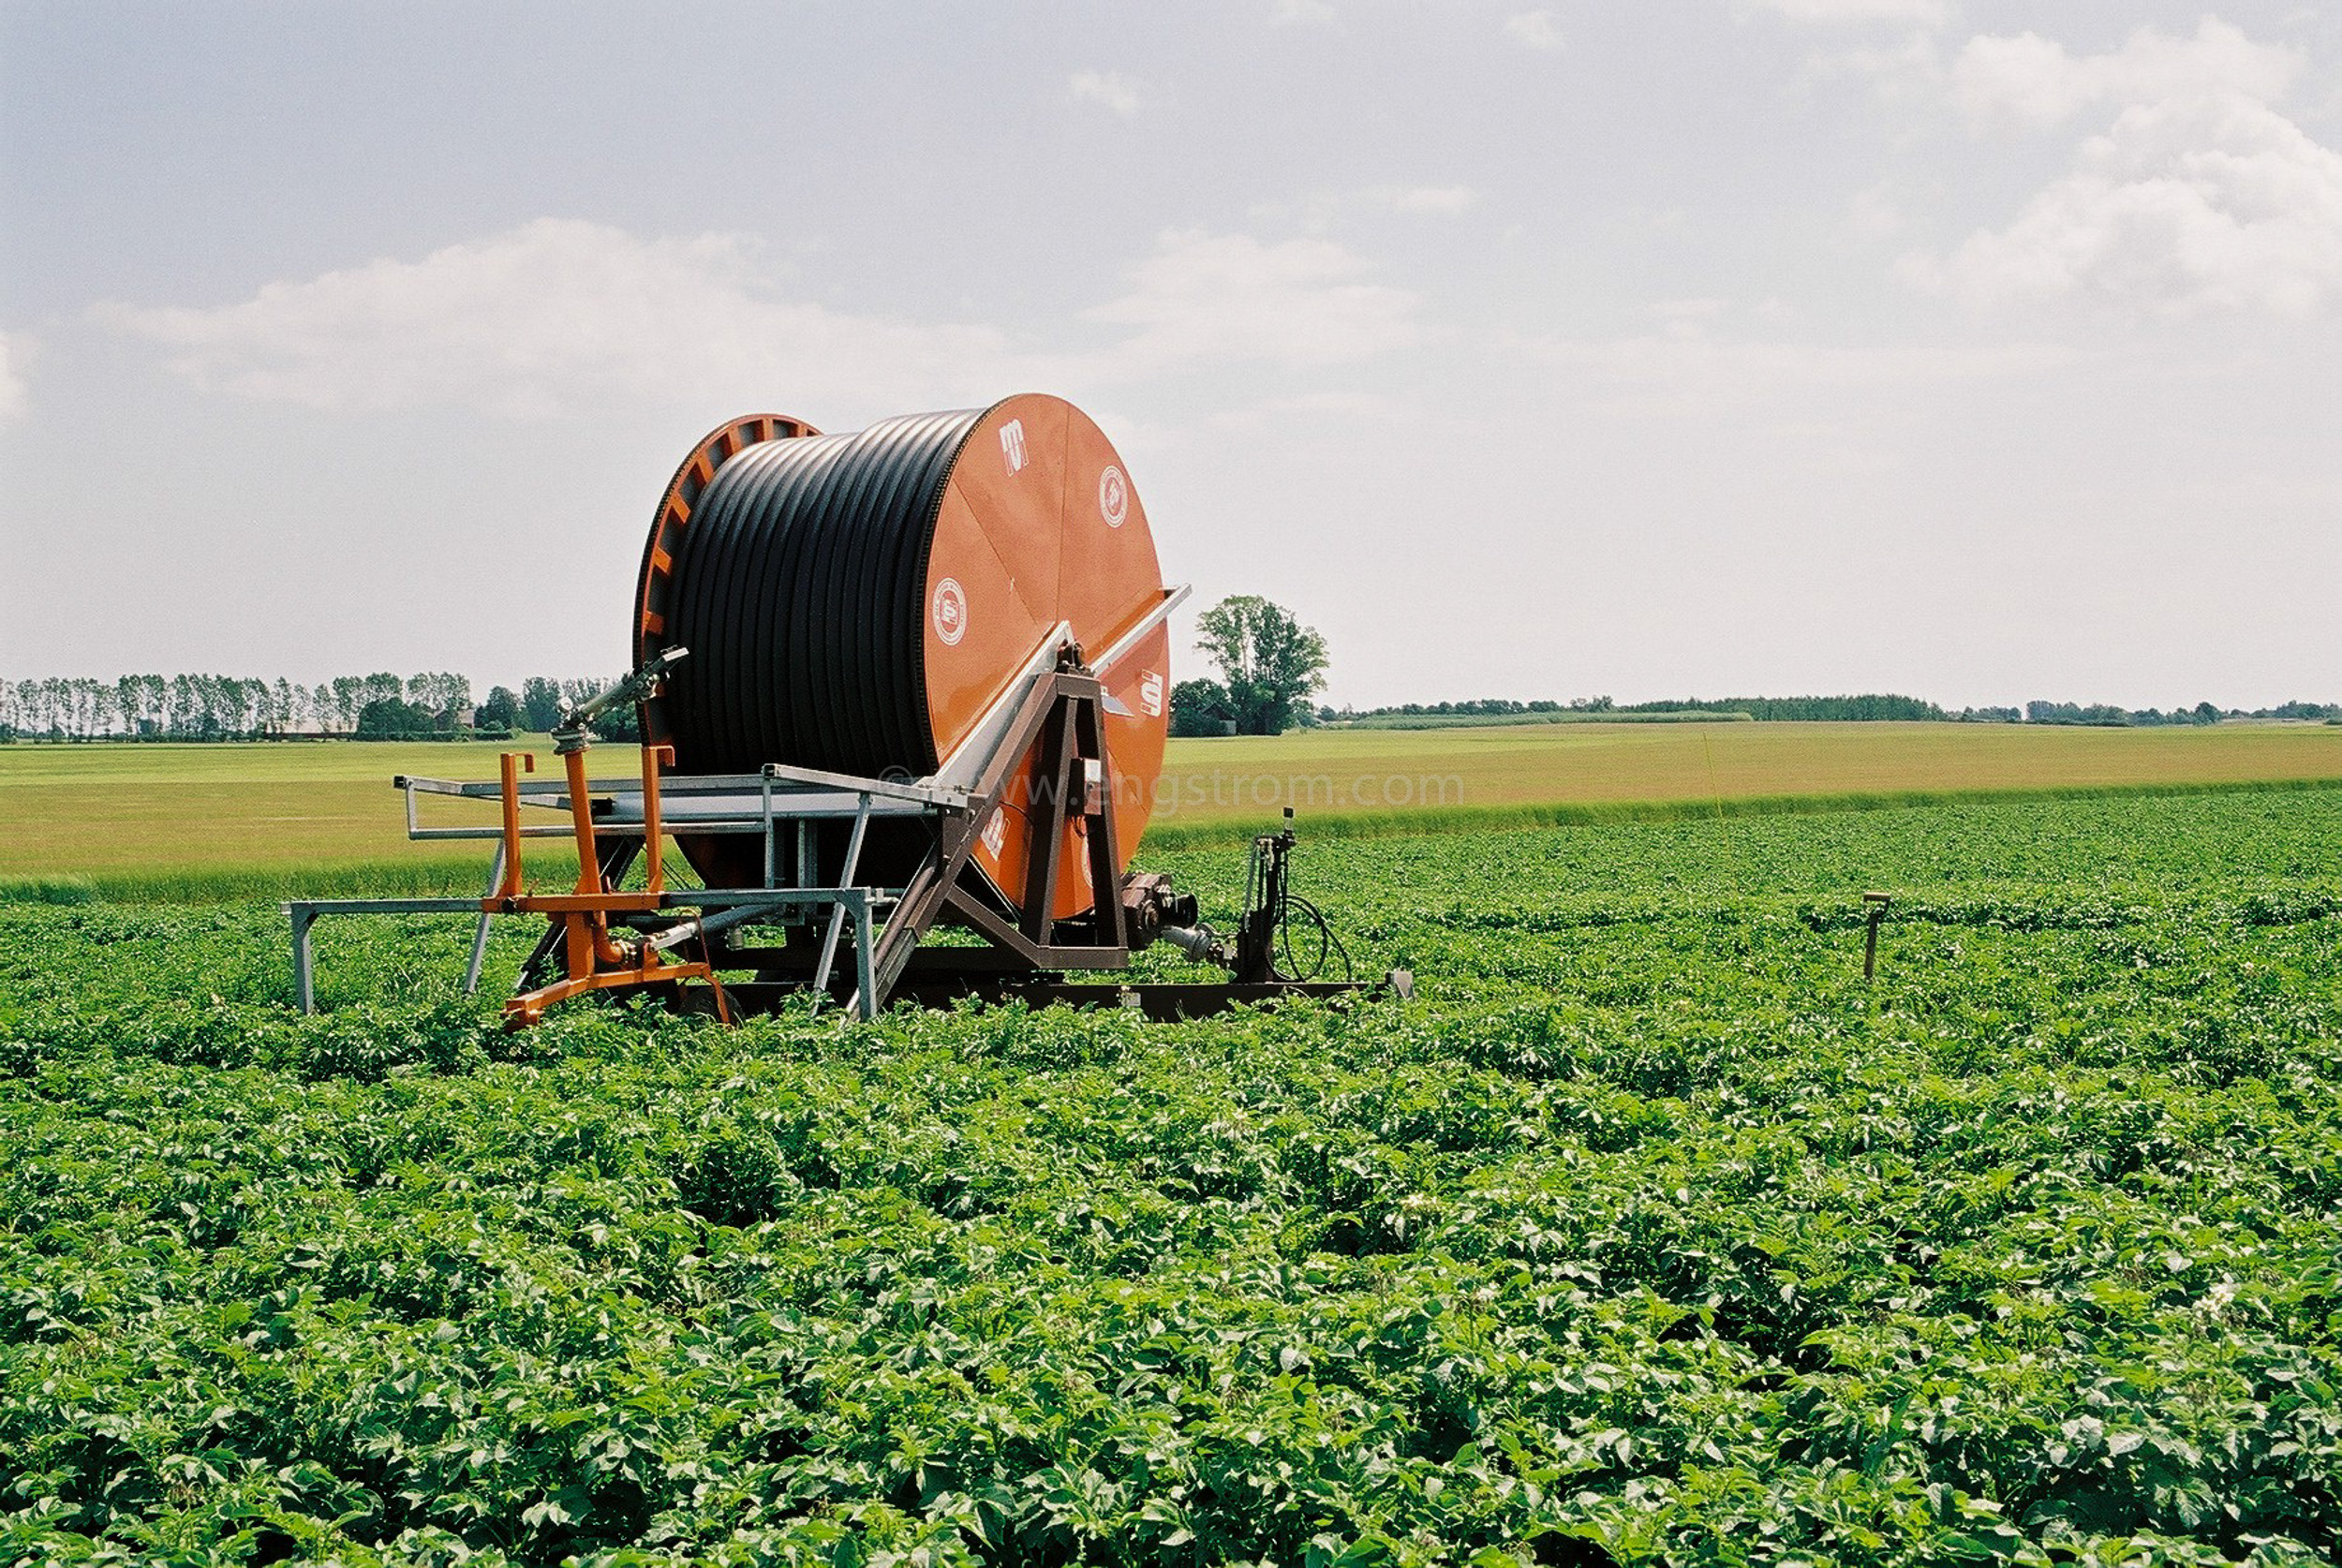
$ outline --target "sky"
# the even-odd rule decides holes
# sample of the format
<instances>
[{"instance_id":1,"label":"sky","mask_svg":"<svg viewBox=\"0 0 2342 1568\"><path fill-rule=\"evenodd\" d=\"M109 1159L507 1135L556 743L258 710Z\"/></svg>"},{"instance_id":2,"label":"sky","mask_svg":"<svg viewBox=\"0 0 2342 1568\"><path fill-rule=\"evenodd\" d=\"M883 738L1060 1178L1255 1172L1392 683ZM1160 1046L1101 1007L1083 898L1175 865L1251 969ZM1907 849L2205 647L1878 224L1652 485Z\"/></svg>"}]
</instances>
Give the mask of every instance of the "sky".
<instances>
[{"instance_id":1,"label":"sky","mask_svg":"<svg viewBox=\"0 0 2342 1568\"><path fill-rule=\"evenodd\" d=\"M1114 437L1152 521L1168 579L1196 589L1178 629L1188 676L1193 611L1233 592L1266 594L1326 636L1331 703L1905 691L1955 706L2053 700L2162 706L2342 698L2342 7L1963 0L1231 0L1219 4L376 4L0 0L0 675L461 670L477 684L618 670L650 510L698 436L741 412L791 412L829 430L1038 390L1075 400Z\"/></svg>"}]
</instances>

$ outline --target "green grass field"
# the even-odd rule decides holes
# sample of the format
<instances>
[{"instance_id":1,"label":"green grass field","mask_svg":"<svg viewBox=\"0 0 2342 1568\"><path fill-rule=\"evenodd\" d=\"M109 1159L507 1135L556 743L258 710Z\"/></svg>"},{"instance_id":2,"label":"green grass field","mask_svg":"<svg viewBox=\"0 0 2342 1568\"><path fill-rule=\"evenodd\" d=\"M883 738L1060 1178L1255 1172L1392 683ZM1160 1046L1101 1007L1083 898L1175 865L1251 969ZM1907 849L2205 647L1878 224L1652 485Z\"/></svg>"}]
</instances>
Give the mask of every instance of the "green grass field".
<instances>
[{"instance_id":1,"label":"green grass field","mask_svg":"<svg viewBox=\"0 0 2342 1568\"><path fill-rule=\"evenodd\" d=\"M156 896L267 895L295 880L310 883L363 873L369 885L388 885L403 876L417 889L476 883L487 862L487 848L408 844L400 799L389 784L396 773L468 778L496 776L497 746L320 742L315 743L124 746L0 746L0 879L82 879L111 894ZM603 754L610 770L639 767L634 749L613 747ZM492 821L492 813L473 812L460 821ZM534 747L544 768L549 747ZM452 810L433 820L458 821Z\"/></svg>"},{"instance_id":2,"label":"green grass field","mask_svg":"<svg viewBox=\"0 0 2342 1568\"><path fill-rule=\"evenodd\" d=\"M1149 843L1161 849L1228 838L1295 805L1319 835L1532 823L1981 796L2342 781L2342 727L2232 724L2200 730L2117 730L1885 723L1809 724L1738 722L1297 732L1280 737L1174 741L1158 792ZM410 845L390 778L397 773L493 777L497 747L337 743L207 746L0 746L0 880L75 878L117 895L256 895L360 880L369 886L468 890L486 861L484 848ZM615 746L596 754L598 777L633 772L636 753ZM492 813L439 802L429 821L488 822Z\"/></svg>"},{"instance_id":3,"label":"green grass field","mask_svg":"<svg viewBox=\"0 0 2342 1568\"><path fill-rule=\"evenodd\" d=\"M1253 814L1288 804L1342 814L1441 806L1480 810L1529 806L1732 801L1776 797L2043 791L2342 778L2342 729L2317 725L2233 725L2199 729L2100 729L1920 723L1716 723L1497 727L1429 731L1305 731L1278 737L1178 741L1171 747L1159 821Z\"/></svg>"}]
</instances>

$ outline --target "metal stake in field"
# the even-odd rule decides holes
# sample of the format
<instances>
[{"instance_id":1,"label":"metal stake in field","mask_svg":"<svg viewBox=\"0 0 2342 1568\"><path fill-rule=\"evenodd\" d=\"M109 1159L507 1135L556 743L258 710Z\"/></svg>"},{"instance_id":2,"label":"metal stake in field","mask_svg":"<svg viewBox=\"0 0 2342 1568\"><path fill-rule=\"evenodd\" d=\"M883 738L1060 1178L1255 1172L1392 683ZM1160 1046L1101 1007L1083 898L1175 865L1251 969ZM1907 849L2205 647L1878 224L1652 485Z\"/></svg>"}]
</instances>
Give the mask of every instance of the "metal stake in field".
<instances>
[{"instance_id":1,"label":"metal stake in field","mask_svg":"<svg viewBox=\"0 0 2342 1568\"><path fill-rule=\"evenodd\" d=\"M1863 973L1866 984L1873 981L1875 974L1879 929L1892 899L1888 893L1866 891L1862 895L1867 914Z\"/></svg>"}]
</instances>

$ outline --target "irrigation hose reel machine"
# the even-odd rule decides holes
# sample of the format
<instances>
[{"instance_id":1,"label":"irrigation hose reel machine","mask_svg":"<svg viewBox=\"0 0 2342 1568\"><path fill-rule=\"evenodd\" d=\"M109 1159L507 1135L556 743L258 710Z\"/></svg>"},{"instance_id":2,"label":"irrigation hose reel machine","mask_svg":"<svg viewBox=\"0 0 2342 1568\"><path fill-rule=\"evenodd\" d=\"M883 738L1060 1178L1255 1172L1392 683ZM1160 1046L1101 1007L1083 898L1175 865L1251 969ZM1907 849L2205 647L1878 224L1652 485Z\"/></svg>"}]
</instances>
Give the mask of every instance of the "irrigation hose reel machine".
<instances>
[{"instance_id":1,"label":"irrigation hose reel machine","mask_svg":"<svg viewBox=\"0 0 2342 1568\"><path fill-rule=\"evenodd\" d=\"M1118 453L1091 420L1060 398L1027 393L978 410L899 417L840 436L769 413L728 421L691 449L660 500L635 584L632 674L565 715L555 737L559 777L535 777L529 755L505 754L494 782L401 777L410 839L494 839L490 879L481 899L304 900L289 904L299 1004L314 1007L312 924L328 914L452 912L477 918L467 990L477 987L495 915L541 914L548 925L506 1008L516 1027L576 994L647 990L720 1015L835 998L867 1018L902 998L941 1006L961 998L1132 1006L1166 1020L1298 995L1339 996L1364 990L1323 912L1291 887L1292 825L1253 839L1244 907L1224 940L1166 876L1132 869L1165 752L1171 683L1168 617L1188 593L1164 584L1148 517ZM1158 940L1227 971L1222 982L1099 984L1072 975L1127 969L1133 954ZM644 735L639 777L594 779L586 766L595 718L631 704ZM525 839L571 837L580 870L566 893L529 892L521 873ZM418 805L427 795L498 802L497 827L426 824ZM669 885L669 838L701 886ZM1394 970L1373 986L1407 990L1410 977Z\"/></svg>"}]
</instances>

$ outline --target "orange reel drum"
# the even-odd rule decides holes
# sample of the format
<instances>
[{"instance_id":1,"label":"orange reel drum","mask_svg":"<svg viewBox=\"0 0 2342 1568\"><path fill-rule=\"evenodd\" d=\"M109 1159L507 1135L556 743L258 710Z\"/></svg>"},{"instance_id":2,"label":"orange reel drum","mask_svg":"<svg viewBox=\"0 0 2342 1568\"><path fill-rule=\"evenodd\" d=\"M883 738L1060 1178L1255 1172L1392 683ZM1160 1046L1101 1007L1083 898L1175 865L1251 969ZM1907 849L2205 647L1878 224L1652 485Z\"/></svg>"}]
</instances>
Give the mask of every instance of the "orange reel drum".
<instances>
[{"instance_id":1,"label":"orange reel drum","mask_svg":"<svg viewBox=\"0 0 2342 1568\"><path fill-rule=\"evenodd\" d=\"M637 662L677 642L691 649L660 699L645 706L645 738L677 746L681 772L747 772L766 762L846 772L931 774L976 730L1061 621L1087 660L1096 660L1161 602L1164 585L1148 519L1123 462L1093 421L1061 398L1024 393L978 411L886 421L850 436L819 436L801 422L765 414L727 422L692 451L660 505L635 602ZM1157 625L1102 675L1117 868L1127 868L1148 822L1167 737L1171 679L1168 625ZM973 859L1013 910L1020 903L1030 847L1030 758L981 833ZM1055 918L1077 917L1094 904L1079 824L1069 827L1051 903ZM682 848L714 886L761 880L761 862L734 842L704 837Z\"/></svg>"}]
</instances>

